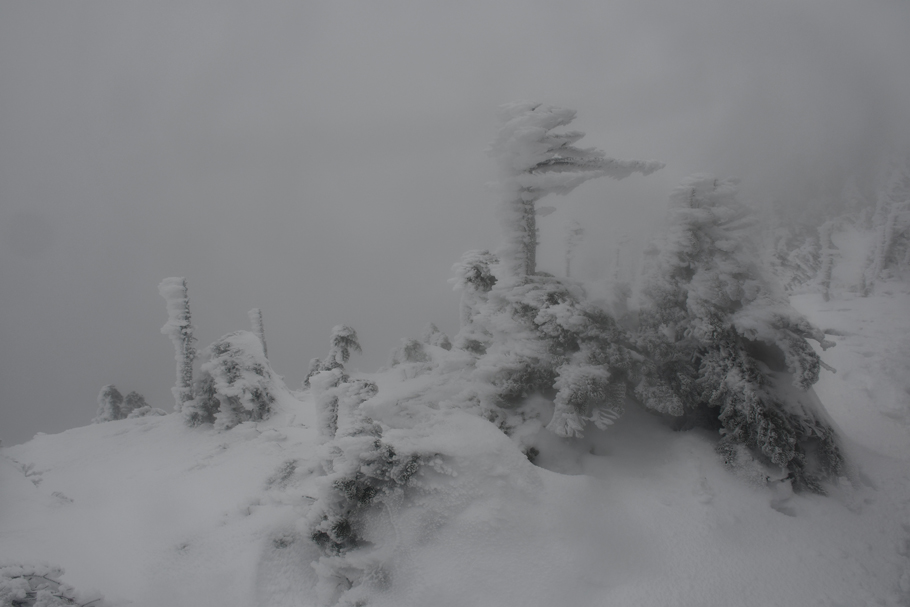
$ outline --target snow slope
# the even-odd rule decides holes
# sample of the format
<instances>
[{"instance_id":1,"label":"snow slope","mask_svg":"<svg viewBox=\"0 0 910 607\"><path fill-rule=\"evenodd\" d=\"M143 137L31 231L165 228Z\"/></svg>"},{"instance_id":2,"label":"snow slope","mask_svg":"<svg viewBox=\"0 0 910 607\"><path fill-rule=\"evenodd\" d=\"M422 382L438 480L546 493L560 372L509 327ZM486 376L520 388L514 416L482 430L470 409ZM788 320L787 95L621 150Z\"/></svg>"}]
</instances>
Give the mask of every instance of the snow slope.
<instances>
[{"instance_id":1,"label":"snow slope","mask_svg":"<svg viewBox=\"0 0 910 607\"><path fill-rule=\"evenodd\" d=\"M910 292L894 286L891 293L823 302L818 295L799 295L793 303L816 324L833 332L838 346L823 356L839 373L825 373L815 389L844 437L853 472L827 497L792 494L785 482L761 488L723 468L702 431L673 432L657 417L632 408L609 431L588 430L584 439L558 439L531 421L512 440L470 409L469 361L461 354L427 346L433 363L407 363L367 378L377 382L380 392L360 409L383 426L383 439L398 451L437 454L399 497L382 501L370 515L369 546L360 557L381 563L388 581L360 587L375 606L767 606L821 606L910 605L910 311ZM63 580L80 589L97 588L112 600L140 606L309 606L336 599L312 565L323 554L306 536L303 522L318 497L333 444L318 437L310 392L294 393L280 387L274 417L218 433L210 427L186 428L178 415L122 420L75 429L0 450L0 561L48 561L66 568ZM531 447L540 451L534 466L522 452Z\"/></svg>"}]
</instances>

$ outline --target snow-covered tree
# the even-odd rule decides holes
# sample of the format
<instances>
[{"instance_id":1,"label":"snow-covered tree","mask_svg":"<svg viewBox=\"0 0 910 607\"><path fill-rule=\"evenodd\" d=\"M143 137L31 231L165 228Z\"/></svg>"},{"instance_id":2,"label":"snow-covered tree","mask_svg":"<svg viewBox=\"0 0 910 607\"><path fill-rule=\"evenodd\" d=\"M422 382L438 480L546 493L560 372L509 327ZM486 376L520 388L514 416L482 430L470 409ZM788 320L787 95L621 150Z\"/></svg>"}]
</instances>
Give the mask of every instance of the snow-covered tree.
<instances>
[{"instance_id":1,"label":"snow-covered tree","mask_svg":"<svg viewBox=\"0 0 910 607\"><path fill-rule=\"evenodd\" d=\"M630 238L628 234L622 234L615 239L610 262L610 272L607 284L609 291L609 305L614 317L622 321L629 313L629 300L632 294L631 277L632 272L629 268L626 261L628 257L627 251L630 245Z\"/></svg>"},{"instance_id":2,"label":"snow-covered tree","mask_svg":"<svg viewBox=\"0 0 910 607\"><path fill-rule=\"evenodd\" d=\"M388 577L384 561L388 559L381 549L370 552L371 542L367 540L371 516L378 512L387 512L411 490L414 478L422 468L442 459L438 453L397 452L393 446L384 440L382 426L361 415L354 415L347 427L339 429L327 452L331 458L322 465L329 473L317 480L316 500L307 510L305 524L309 537L324 553L312 565L319 579L317 594L321 605L366 605L369 597Z\"/></svg>"},{"instance_id":3,"label":"snow-covered tree","mask_svg":"<svg viewBox=\"0 0 910 607\"><path fill-rule=\"evenodd\" d=\"M474 323L474 317L497 281L492 270L498 262L498 257L487 250L470 250L463 254L461 261L453 265L452 270L455 276L448 281L453 284L453 289L461 292L460 323L460 330L456 340L456 347L476 353L481 353L488 338Z\"/></svg>"},{"instance_id":4,"label":"snow-covered tree","mask_svg":"<svg viewBox=\"0 0 910 607\"><path fill-rule=\"evenodd\" d=\"M525 277L518 283L493 283L487 291L474 288L471 282L459 280L455 283L471 296L463 299L466 308L465 317L470 319L456 338L456 344L478 356L475 373L478 380L490 389L481 391L482 404L492 417L504 417L506 410L521 408L526 398L534 394L542 394L554 400L554 413L547 428L560 436L580 436L587 421L603 429L622 414L625 395L625 387L631 367L630 353L623 344L626 340L608 313L589 302L582 286L549 276L538 275ZM455 271L464 271L464 265L456 264Z\"/></svg>"},{"instance_id":5,"label":"snow-covered tree","mask_svg":"<svg viewBox=\"0 0 910 607\"><path fill-rule=\"evenodd\" d=\"M352 327L345 325L336 325L332 330L330 341L330 351L324 360L311 359L307 375L304 381L304 386L309 386L311 378L317 373L337 368L343 369L344 364L349 360L351 351L362 352L356 332Z\"/></svg>"},{"instance_id":6,"label":"snow-covered tree","mask_svg":"<svg viewBox=\"0 0 910 607\"><path fill-rule=\"evenodd\" d=\"M833 243L832 237L838 225L837 220L826 220L818 229L820 249L820 263L817 278L817 283L821 291L825 302L830 300L831 283L837 248Z\"/></svg>"},{"instance_id":7,"label":"snow-covered tree","mask_svg":"<svg viewBox=\"0 0 910 607\"><path fill-rule=\"evenodd\" d=\"M357 379L352 380L340 367L329 370L321 371L311 378L311 385L314 395L317 412L317 425L320 435L329 438L334 438L339 428L349 424L358 417L355 410L359 405L377 394L378 389L375 383L369 380Z\"/></svg>"},{"instance_id":8,"label":"snow-covered tree","mask_svg":"<svg viewBox=\"0 0 910 607\"><path fill-rule=\"evenodd\" d=\"M425 363L431 360L424 347L424 343L412 338L402 338L399 346L394 348L390 356L390 366L406 363Z\"/></svg>"},{"instance_id":9,"label":"snow-covered tree","mask_svg":"<svg viewBox=\"0 0 910 607\"><path fill-rule=\"evenodd\" d=\"M182 412L188 425L192 426L212 422L217 430L225 430L245 421L258 421L269 417L275 400L274 391L275 377L262 350L262 346L257 336L247 331L238 331L224 336L203 351L207 360L200 366L200 375L196 385L196 398L184 403Z\"/></svg>"},{"instance_id":10,"label":"snow-covered tree","mask_svg":"<svg viewBox=\"0 0 910 607\"><path fill-rule=\"evenodd\" d=\"M250 319L253 333L259 338L262 345L263 353L266 358L268 358L267 349L264 333L264 326L262 313L260 308L254 308L247 313Z\"/></svg>"},{"instance_id":11,"label":"snow-covered tree","mask_svg":"<svg viewBox=\"0 0 910 607\"><path fill-rule=\"evenodd\" d=\"M535 203L541 198L552 193L565 195L589 179L604 176L620 179L637 172L647 175L661 168L663 164L652 161L622 161L607 157L604 153L593 148L578 148L573 145L585 135L580 132L551 133L553 129L568 125L575 117L576 111L530 102L518 102L500 107L501 126L497 139L490 145L490 154L497 159L501 174L502 201L499 212L507 242L500 254L505 278L516 279L536 273L536 253L538 238L536 218L539 213Z\"/></svg>"},{"instance_id":12,"label":"snow-covered tree","mask_svg":"<svg viewBox=\"0 0 910 607\"><path fill-rule=\"evenodd\" d=\"M121 411L124 403L123 396L113 384L109 384L104 386L100 392L98 398L98 409L95 418L92 419L93 423L99 423L121 419L127 416Z\"/></svg>"},{"instance_id":13,"label":"snow-covered tree","mask_svg":"<svg viewBox=\"0 0 910 607\"><path fill-rule=\"evenodd\" d=\"M194 344L197 340L193 335L194 328L191 322L191 318L186 279L182 277L171 277L163 280L158 286L159 293L167 301L168 321L162 328L161 332L170 338L175 348L175 358L177 362L177 383L171 390L176 400L175 410L180 411L183 404L193 398L193 362L196 356L196 350Z\"/></svg>"},{"instance_id":14,"label":"snow-covered tree","mask_svg":"<svg viewBox=\"0 0 910 607\"><path fill-rule=\"evenodd\" d=\"M144 407L148 407L147 403L142 395L135 391L130 391L124 398L121 408L121 417L124 418L128 417L135 411Z\"/></svg>"},{"instance_id":15,"label":"snow-covered tree","mask_svg":"<svg viewBox=\"0 0 910 607\"><path fill-rule=\"evenodd\" d=\"M834 431L811 389L823 364L807 340L814 339L824 348L833 345L779 294L757 265L755 249L750 240L751 214L737 199L735 182L698 174L688 179L671 195L670 226L663 241L659 242L642 290L642 307L638 342L648 357L635 393L646 407L719 429L722 435L717 449L729 462L743 452L736 446L744 444L759 461L777 465L788 472L796 486L821 492L821 480L841 473L843 462Z\"/></svg>"}]
</instances>

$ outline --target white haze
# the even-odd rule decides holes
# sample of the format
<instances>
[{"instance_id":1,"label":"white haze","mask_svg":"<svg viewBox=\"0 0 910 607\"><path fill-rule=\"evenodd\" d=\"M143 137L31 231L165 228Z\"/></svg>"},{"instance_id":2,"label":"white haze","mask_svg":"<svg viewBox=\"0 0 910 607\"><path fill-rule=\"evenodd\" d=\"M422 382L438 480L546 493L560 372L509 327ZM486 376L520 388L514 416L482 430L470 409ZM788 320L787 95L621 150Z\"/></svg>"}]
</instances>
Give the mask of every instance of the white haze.
<instances>
[{"instance_id":1,"label":"white haze","mask_svg":"<svg viewBox=\"0 0 910 607\"><path fill-rule=\"evenodd\" d=\"M365 352L349 366L374 371L403 336L416 336L429 320L451 334L457 330L457 297L446 282L451 266L466 249L498 247L492 163L483 151L496 132L495 109L502 103L529 98L579 110L573 127L588 133L581 145L596 146L619 158L661 159L668 167L651 177L587 183L567 198L544 201L560 209L542 221L541 269L561 273L561 238L566 221L577 218L587 230L580 267L589 279L602 278L612 242L625 231L637 248L661 216L671 187L695 170L741 176L751 197L800 201L838 187L843 173L873 164L877 156L908 143L910 84L910 5L902 1L625 1L616 2L260 2L10 2L0 5L0 434L6 445L89 422L104 383L143 393L151 405L170 410L174 368L172 345L159 331L168 316L155 287L166 276L186 276L200 347L235 329L249 329L248 310L262 308L271 361L290 386L298 386L310 358L325 355L331 326L344 322L357 328Z\"/></svg>"}]
</instances>

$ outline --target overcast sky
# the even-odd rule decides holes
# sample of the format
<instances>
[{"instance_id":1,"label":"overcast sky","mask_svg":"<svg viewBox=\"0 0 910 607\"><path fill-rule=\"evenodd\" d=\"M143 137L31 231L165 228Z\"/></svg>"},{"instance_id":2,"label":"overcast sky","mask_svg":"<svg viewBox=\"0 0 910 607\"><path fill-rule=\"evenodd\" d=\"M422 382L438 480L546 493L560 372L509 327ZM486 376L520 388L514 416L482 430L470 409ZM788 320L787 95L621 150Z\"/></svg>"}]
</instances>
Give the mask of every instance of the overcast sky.
<instances>
[{"instance_id":1,"label":"overcast sky","mask_svg":"<svg viewBox=\"0 0 910 607\"><path fill-rule=\"evenodd\" d=\"M172 411L173 346L159 331L167 315L156 285L167 276L186 276L200 347L249 324L247 310L262 308L271 362L292 388L299 387L310 358L326 354L331 327L342 322L356 327L365 351L348 366L371 372L386 362L389 350L432 320L450 335L458 330L458 298L447 283L451 266L468 249L498 247L493 165L484 150L497 131L496 108L506 102L528 99L579 110L573 127L588 133L579 145L595 146L620 159L661 159L668 167L653 176L589 182L567 197L544 202L560 209L542 221L541 270L561 272L560 235L567 221L577 218L587 229L583 270L592 282L602 275L611 243L624 231L640 242L663 213L669 191L686 174L698 171L741 177L750 196L778 197L809 190L895 145L907 145L910 110L910 5L904 0L703 0L510 2L472 0L442 3L392 1L272 2L50 2L17 0L0 3L0 438L7 445L90 422L103 384L141 392L152 405Z\"/></svg>"}]
</instances>

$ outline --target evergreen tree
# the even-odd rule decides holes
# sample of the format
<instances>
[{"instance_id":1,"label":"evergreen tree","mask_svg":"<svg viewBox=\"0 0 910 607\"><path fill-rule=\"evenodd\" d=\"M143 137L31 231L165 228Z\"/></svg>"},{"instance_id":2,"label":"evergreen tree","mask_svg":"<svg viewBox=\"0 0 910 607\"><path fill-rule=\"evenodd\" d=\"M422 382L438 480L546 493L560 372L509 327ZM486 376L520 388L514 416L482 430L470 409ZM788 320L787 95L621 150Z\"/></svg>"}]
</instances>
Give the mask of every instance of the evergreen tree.
<instances>
[{"instance_id":1,"label":"evergreen tree","mask_svg":"<svg viewBox=\"0 0 910 607\"><path fill-rule=\"evenodd\" d=\"M553 129L567 125L575 118L575 111L529 102L519 102L500 107L501 128L497 138L491 145L490 152L496 158L501 172L502 200L500 207L500 217L506 237L506 244L500 255L504 276L514 280L536 273L536 251L538 240L536 217L540 212L535 205L539 199L551 193L566 194L589 179L604 176L620 179L636 172L647 175L663 167L659 162L622 161L606 157L604 153L593 148L578 148L573 145L585 135L580 132L550 133Z\"/></svg>"},{"instance_id":2,"label":"evergreen tree","mask_svg":"<svg viewBox=\"0 0 910 607\"><path fill-rule=\"evenodd\" d=\"M502 429L509 431L505 410L521 408L526 398L539 393L554 401L554 413L547 427L561 437L581 436L586 423L591 422L603 429L622 414L627 382L632 369L632 358L626 346L628 340L605 311L590 303L580 285L566 283L554 276L527 276L514 283L493 283L487 291L476 288L471 282L459 280L455 283L471 296L462 300L468 308L464 316L470 319L456 338L456 344L465 344L467 350L477 355L475 376L487 388L480 396L490 418L498 418ZM465 266L456 263L456 271L464 272Z\"/></svg>"},{"instance_id":3,"label":"evergreen tree","mask_svg":"<svg viewBox=\"0 0 910 607\"><path fill-rule=\"evenodd\" d=\"M98 408L96 416L92 421L98 423L122 419L127 416L122 412L122 408L124 401L123 396L113 384L109 384L104 386L100 392L98 398Z\"/></svg>"},{"instance_id":4,"label":"evergreen tree","mask_svg":"<svg viewBox=\"0 0 910 607\"><path fill-rule=\"evenodd\" d=\"M262 345L263 353L266 358L268 358L266 341L264 335L264 326L261 308L254 308L248 312L251 323L253 333L259 338Z\"/></svg>"},{"instance_id":5,"label":"evergreen tree","mask_svg":"<svg viewBox=\"0 0 910 607\"><path fill-rule=\"evenodd\" d=\"M175 348L175 358L177 362L177 383L171 390L176 400L175 410L180 411L184 403L193 399L193 362L196 356L194 330L191 319L186 279L182 277L171 277L163 280L158 287L159 293L167 301L168 321L162 328L161 332L170 338Z\"/></svg>"},{"instance_id":6,"label":"evergreen tree","mask_svg":"<svg viewBox=\"0 0 910 607\"><path fill-rule=\"evenodd\" d=\"M824 349L832 345L779 295L756 265L755 247L750 244L751 213L737 201L735 182L699 175L687 179L671 196L671 225L665 239L656 246L656 257L645 280L638 343L648 356L636 394L646 407L684 418L684 424L701 424L720 429L722 436L717 449L731 465L748 465L739 446L744 445L758 461L776 465L787 471L797 487L821 491L821 480L842 473L843 462L834 432L810 388L817 380L822 362L806 340L817 340Z\"/></svg>"},{"instance_id":7,"label":"evergreen tree","mask_svg":"<svg viewBox=\"0 0 910 607\"><path fill-rule=\"evenodd\" d=\"M493 274L493 269L498 262L498 257L487 250L470 250L463 254L461 261L453 265L454 277L448 280L453 284L453 289L461 292L460 321L460 330L456 338L456 346L461 349L481 354L489 337L478 327L474 326L474 317L480 309L497 280Z\"/></svg>"},{"instance_id":8,"label":"evergreen tree","mask_svg":"<svg viewBox=\"0 0 910 607\"><path fill-rule=\"evenodd\" d=\"M247 331L238 331L224 336L207 348L204 353L207 360L200 366L200 376L196 384L196 398L184 403L182 411L187 424L193 426L212 422L217 430L227 430L244 421L258 421L269 417L275 400L274 391L275 377L265 357L258 337Z\"/></svg>"},{"instance_id":9,"label":"evergreen tree","mask_svg":"<svg viewBox=\"0 0 910 607\"><path fill-rule=\"evenodd\" d=\"M135 391L131 391L125 396L121 410L121 418L129 417L133 412L144 407L148 407L147 403L142 395Z\"/></svg>"},{"instance_id":10,"label":"evergreen tree","mask_svg":"<svg viewBox=\"0 0 910 607\"><path fill-rule=\"evenodd\" d=\"M330 341L330 353L321 361L317 359L311 359L309 369L303 385L309 387L311 378L319 372L340 368L343 370L344 364L348 361L352 351L362 352L355 329L346 325L336 325L332 330Z\"/></svg>"}]
</instances>

